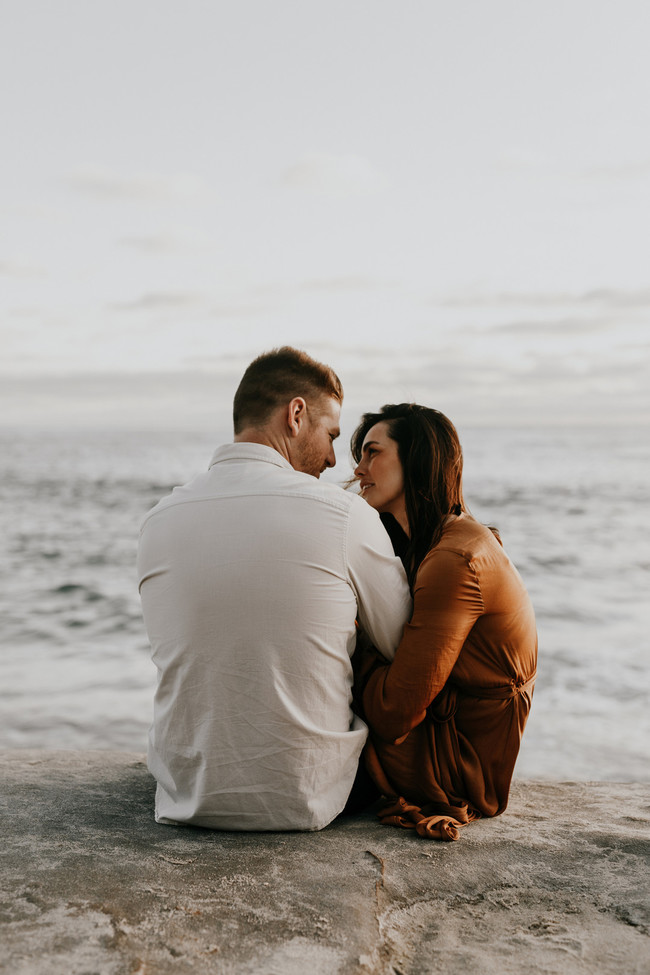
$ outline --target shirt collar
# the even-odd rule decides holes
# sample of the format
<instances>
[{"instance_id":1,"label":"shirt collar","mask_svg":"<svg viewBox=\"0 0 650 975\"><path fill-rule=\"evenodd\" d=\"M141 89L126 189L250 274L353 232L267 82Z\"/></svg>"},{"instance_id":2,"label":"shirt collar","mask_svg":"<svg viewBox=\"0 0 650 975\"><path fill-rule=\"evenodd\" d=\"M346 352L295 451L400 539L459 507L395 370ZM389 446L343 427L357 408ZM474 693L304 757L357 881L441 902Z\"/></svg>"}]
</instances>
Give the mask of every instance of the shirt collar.
<instances>
[{"instance_id":1,"label":"shirt collar","mask_svg":"<svg viewBox=\"0 0 650 975\"><path fill-rule=\"evenodd\" d=\"M209 465L210 468L216 464L224 461L239 460L252 460L266 462L285 469L294 470L289 461L273 448L263 444L244 442L239 442L217 447Z\"/></svg>"}]
</instances>

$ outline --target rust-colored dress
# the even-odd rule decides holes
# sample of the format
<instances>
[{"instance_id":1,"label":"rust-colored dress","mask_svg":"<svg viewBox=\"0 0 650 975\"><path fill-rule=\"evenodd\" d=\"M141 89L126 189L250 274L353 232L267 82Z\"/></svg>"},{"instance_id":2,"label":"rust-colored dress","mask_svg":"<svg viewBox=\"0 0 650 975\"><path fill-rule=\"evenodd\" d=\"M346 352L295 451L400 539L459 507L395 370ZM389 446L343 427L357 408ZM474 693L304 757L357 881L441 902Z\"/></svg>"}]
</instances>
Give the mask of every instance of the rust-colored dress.
<instances>
[{"instance_id":1,"label":"rust-colored dress","mask_svg":"<svg viewBox=\"0 0 650 975\"><path fill-rule=\"evenodd\" d=\"M393 662L387 665L374 651L362 653L360 680L362 710L371 730L365 753L366 767L381 792L391 799L380 812L381 821L417 829L421 835L437 839L457 839L459 826L481 816L496 816L506 808L513 771L531 704L537 659L537 638L533 608L521 578L493 533L465 512L446 526L441 540L422 561L414 585L414 607Z\"/></svg>"}]
</instances>

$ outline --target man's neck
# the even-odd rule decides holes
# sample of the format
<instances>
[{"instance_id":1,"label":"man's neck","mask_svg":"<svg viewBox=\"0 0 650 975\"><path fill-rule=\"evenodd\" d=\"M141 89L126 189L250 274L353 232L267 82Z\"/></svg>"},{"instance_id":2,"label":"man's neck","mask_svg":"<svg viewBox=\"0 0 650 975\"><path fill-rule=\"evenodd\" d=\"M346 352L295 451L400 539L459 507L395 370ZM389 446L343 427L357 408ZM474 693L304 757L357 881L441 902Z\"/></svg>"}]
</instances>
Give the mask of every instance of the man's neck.
<instances>
[{"instance_id":1,"label":"man's neck","mask_svg":"<svg viewBox=\"0 0 650 975\"><path fill-rule=\"evenodd\" d=\"M275 450L288 461L291 462L287 451L286 444L281 436L274 436L272 431L258 428L249 427L234 435L233 442L238 443L254 443L267 446Z\"/></svg>"}]
</instances>

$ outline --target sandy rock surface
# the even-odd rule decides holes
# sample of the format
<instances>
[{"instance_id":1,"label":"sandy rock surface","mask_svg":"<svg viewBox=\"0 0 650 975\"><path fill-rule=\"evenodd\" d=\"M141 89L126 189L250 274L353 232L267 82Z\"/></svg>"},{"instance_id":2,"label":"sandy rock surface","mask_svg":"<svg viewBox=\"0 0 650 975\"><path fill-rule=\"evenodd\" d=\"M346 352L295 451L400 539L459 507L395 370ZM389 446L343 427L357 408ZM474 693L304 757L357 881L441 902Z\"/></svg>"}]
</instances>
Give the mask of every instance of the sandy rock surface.
<instances>
[{"instance_id":1,"label":"sandy rock surface","mask_svg":"<svg viewBox=\"0 0 650 975\"><path fill-rule=\"evenodd\" d=\"M185 975L191 973L242 973L246 975L426 975L430 973L644 975L650 972L650 789L649 785L516 782L506 814L467 826L459 842L444 844L421 840L412 833L378 825L372 813L340 820L320 833L224 833L154 824L153 785L141 755L109 752L0 752L4 847L0 904L0 968L14 975Z\"/></svg>"}]
</instances>

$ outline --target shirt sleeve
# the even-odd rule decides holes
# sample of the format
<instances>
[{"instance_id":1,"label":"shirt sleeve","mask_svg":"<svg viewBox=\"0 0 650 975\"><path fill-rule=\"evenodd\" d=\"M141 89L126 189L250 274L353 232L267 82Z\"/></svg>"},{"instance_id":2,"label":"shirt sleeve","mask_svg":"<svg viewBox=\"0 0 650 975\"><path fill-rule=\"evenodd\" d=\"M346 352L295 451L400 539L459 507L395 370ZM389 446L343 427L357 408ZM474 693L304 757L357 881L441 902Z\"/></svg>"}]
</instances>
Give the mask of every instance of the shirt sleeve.
<instances>
[{"instance_id":1,"label":"shirt sleeve","mask_svg":"<svg viewBox=\"0 0 650 975\"><path fill-rule=\"evenodd\" d=\"M464 556L449 550L434 550L424 560L416 577L413 614L410 622L405 626L403 636L392 664L379 666L371 673L363 693L363 705L365 717L372 729L382 739L395 742L402 740L409 731L424 720L427 709L446 683L470 631L483 610L483 602L477 577L470 563Z\"/></svg>"},{"instance_id":2,"label":"shirt sleeve","mask_svg":"<svg viewBox=\"0 0 650 975\"><path fill-rule=\"evenodd\" d=\"M411 616L412 602L406 577L401 561L395 556L388 535L382 525L377 512L361 499L353 497L354 504L350 508L347 543L347 568L351 584L356 595L359 625L372 643L388 661L392 659L401 636L404 624Z\"/></svg>"}]
</instances>

